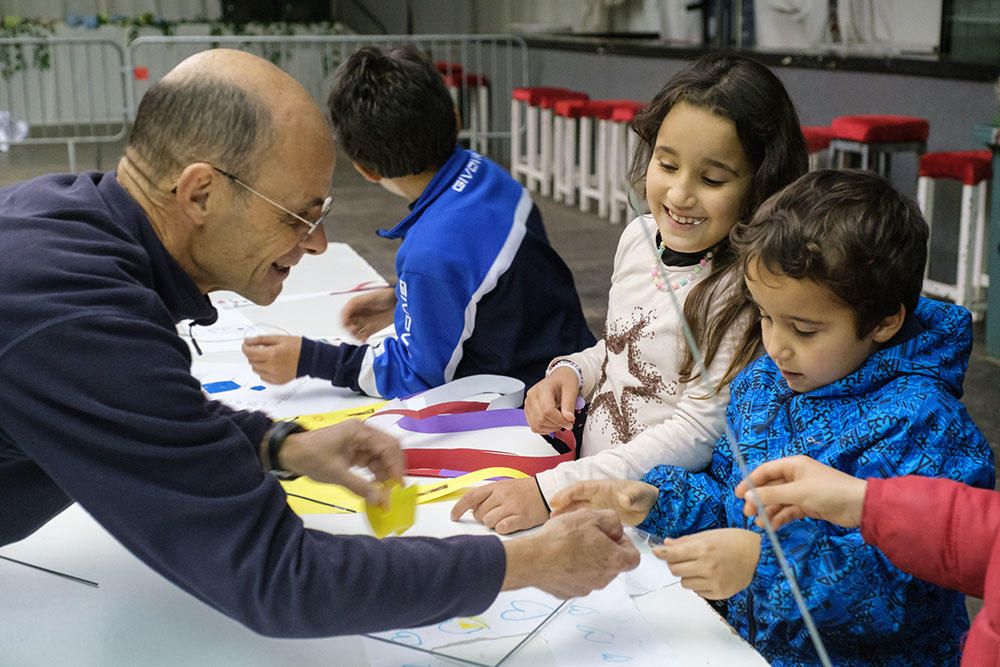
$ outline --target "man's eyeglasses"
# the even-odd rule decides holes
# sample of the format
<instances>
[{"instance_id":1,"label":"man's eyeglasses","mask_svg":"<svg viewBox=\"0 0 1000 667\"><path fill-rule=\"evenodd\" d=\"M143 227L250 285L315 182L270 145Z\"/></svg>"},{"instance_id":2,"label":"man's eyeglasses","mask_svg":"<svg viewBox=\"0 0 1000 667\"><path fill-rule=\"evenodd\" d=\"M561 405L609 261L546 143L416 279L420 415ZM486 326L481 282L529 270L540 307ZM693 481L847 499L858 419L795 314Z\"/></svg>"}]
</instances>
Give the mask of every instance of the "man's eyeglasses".
<instances>
[{"instance_id":1,"label":"man's eyeglasses","mask_svg":"<svg viewBox=\"0 0 1000 667\"><path fill-rule=\"evenodd\" d=\"M306 226L307 230L303 237L306 238L311 235L316 228L321 224L328 215L332 207L333 201L332 196L326 197L322 203L320 213L317 219L313 221L309 221L251 187L236 176L224 170L212 165L213 169L225 176L241 187L252 193L296 220Z\"/></svg>"},{"instance_id":2,"label":"man's eyeglasses","mask_svg":"<svg viewBox=\"0 0 1000 667\"><path fill-rule=\"evenodd\" d=\"M324 220L328 215L332 207L333 201L333 196L326 197L322 203L319 217L313 221L309 221L251 187L236 176L213 165L209 165L215 170L250 192L306 226L307 230L301 239L306 240L312 233ZM178 191L176 185L171 191L172 195Z\"/></svg>"}]
</instances>

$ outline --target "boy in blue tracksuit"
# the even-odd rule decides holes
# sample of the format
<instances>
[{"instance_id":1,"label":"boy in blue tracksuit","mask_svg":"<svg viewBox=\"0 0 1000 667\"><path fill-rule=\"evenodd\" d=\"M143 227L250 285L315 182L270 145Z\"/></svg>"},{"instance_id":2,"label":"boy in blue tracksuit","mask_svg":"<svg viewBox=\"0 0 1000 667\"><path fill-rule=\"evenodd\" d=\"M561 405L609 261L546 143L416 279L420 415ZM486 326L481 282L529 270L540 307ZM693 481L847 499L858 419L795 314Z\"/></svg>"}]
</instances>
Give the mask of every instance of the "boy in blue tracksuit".
<instances>
[{"instance_id":1,"label":"boy in blue tracksuit","mask_svg":"<svg viewBox=\"0 0 1000 667\"><path fill-rule=\"evenodd\" d=\"M747 367L732 384L728 423L749 468L787 455L804 454L860 478L908 475L945 477L986 488L994 487L992 450L959 401L971 346L971 318L964 308L920 298L928 228L914 205L873 173L821 171L809 173L765 203L750 223L736 226L732 237L743 263L747 290L759 309L763 343L767 353ZM667 539L656 551L687 586L708 599L728 599L727 619L774 665L817 664L818 658L771 546L732 492L742 477L726 435L717 444L708 470L696 473L672 466L654 467L641 482L586 482L551 500L559 512L583 503L615 507L625 519ZM878 549L864 543L858 530L810 519L785 526L777 532L833 665L957 665L960 641L969 624L962 595L916 579L893 566Z\"/></svg>"},{"instance_id":2,"label":"boy in blue tracksuit","mask_svg":"<svg viewBox=\"0 0 1000 667\"><path fill-rule=\"evenodd\" d=\"M344 325L360 340L393 323L396 334L374 345L328 344L299 337L271 336L248 340L243 349L254 368L265 381L284 382L301 375L320 377L375 397L405 396L470 374L489 373L513 376L530 386L542 378L549 360L568 349L584 349L596 342L585 322L571 272L549 243L538 210L527 191L499 165L458 145L455 106L435 66L411 45L385 52L368 46L351 55L338 72L338 80L328 102L337 141L363 177L412 202L410 214L392 229L379 231L381 237L403 240L396 256L397 286L356 296L343 310Z\"/></svg>"}]
</instances>

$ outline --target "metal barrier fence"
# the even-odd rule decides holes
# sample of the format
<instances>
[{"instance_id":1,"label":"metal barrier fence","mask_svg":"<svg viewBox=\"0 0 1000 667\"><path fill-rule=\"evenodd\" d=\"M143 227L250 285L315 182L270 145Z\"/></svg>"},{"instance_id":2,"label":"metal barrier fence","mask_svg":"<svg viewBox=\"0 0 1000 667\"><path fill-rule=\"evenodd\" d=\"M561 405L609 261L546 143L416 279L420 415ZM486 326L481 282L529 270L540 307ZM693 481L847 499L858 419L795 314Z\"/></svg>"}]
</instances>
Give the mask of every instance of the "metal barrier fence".
<instances>
[{"instance_id":1,"label":"metal barrier fence","mask_svg":"<svg viewBox=\"0 0 1000 667\"><path fill-rule=\"evenodd\" d=\"M129 62L133 75L129 92L130 118L144 92L183 59L200 51L220 47L249 51L268 59L296 78L314 97L321 106L325 108L326 97L333 84L335 70L350 54L363 46L392 47L406 43L415 45L430 55L444 75L461 114L463 125L460 136L478 151L499 156L507 156L506 142L510 137L509 105L513 88L528 85L527 45L520 37L512 35L297 35L293 36L203 36L139 37L129 46Z\"/></svg>"},{"instance_id":2,"label":"metal barrier fence","mask_svg":"<svg viewBox=\"0 0 1000 667\"><path fill-rule=\"evenodd\" d=\"M273 36L148 36L135 39L127 49L116 41L104 39L48 38L0 38L0 124L4 117L30 125L27 137L13 137L0 126L0 148L9 145L66 144L70 171L77 171L76 146L82 143L117 143L126 136L138 102L147 89L183 59L200 51L221 46L249 51L266 58L299 80L323 107L337 68L354 50L367 45L390 47L410 42L426 52L438 64L464 120L460 137L480 152L507 159L511 128L509 103L513 88L529 85L527 46L521 37L510 35L311 35Z\"/></svg>"},{"instance_id":3,"label":"metal barrier fence","mask_svg":"<svg viewBox=\"0 0 1000 667\"><path fill-rule=\"evenodd\" d=\"M76 146L80 143L110 143L119 141L126 135L129 123L127 98L130 88L127 75L125 49L111 40L54 38L0 38L0 112L8 112L10 120L26 122L30 128L26 137L6 137L5 144L66 144L70 171L76 171Z\"/></svg>"}]
</instances>

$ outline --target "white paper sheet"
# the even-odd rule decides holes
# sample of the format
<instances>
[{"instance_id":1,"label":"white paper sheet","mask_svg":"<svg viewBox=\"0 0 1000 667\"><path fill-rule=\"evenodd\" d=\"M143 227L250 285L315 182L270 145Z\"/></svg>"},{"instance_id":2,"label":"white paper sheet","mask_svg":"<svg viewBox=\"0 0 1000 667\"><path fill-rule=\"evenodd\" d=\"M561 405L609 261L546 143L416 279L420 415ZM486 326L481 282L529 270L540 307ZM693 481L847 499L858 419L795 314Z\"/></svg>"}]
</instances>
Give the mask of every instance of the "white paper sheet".
<instances>
[{"instance_id":1,"label":"white paper sheet","mask_svg":"<svg viewBox=\"0 0 1000 667\"><path fill-rule=\"evenodd\" d=\"M548 644L558 664L573 667L606 666L610 664L646 665L658 667L671 667L680 664L673 653L663 641L657 638L628 595L623 577L618 577L606 588L569 602L558 615L543 628L540 635Z\"/></svg>"},{"instance_id":2,"label":"white paper sheet","mask_svg":"<svg viewBox=\"0 0 1000 667\"><path fill-rule=\"evenodd\" d=\"M424 657L431 658L435 656L423 652L429 651L482 665L496 665L549 619L562 606L562 601L538 589L530 588L499 594L492 605L481 614L471 617L455 618L430 626L371 634L370 636L414 649L409 664L419 663ZM368 645L366 649L370 657L379 653L377 646Z\"/></svg>"},{"instance_id":3,"label":"white paper sheet","mask_svg":"<svg viewBox=\"0 0 1000 667\"><path fill-rule=\"evenodd\" d=\"M220 401L235 409L263 411L274 418L288 418L300 415L326 412L335 409L371 403L377 399L356 394L348 389L332 387L328 381L310 378L299 378L285 385L274 385L261 381L246 362L205 362L195 359L191 372L202 384L209 398Z\"/></svg>"}]
</instances>

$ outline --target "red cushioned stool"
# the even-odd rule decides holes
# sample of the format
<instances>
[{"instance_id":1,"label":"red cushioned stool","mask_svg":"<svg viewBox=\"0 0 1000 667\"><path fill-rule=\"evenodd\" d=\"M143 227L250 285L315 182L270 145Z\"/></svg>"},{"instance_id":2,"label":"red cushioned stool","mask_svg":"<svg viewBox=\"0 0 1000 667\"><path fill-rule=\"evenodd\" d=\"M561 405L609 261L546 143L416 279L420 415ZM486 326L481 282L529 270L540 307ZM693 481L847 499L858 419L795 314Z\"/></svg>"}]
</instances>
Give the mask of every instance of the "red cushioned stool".
<instances>
[{"instance_id":1,"label":"red cushioned stool","mask_svg":"<svg viewBox=\"0 0 1000 667\"><path fill-rule=\"evenodd\" d=\"M458 109L463 125L458 137L469 140L470 148L480 153L488 153L490 120L489 110L490 104L490 82L487 77L471 73L462 72L459 65L459 71L441 74Z\"/></svg>"},{"instance_id":2,"label":"red cushioned stool","mask_svg":"<svg viewBox=\"0 0 1000 667\"><path fill-rule=\"evenodd\" d=\"M828 146L830 165L842 167L847 154L860 154L862 169L872 169L871 165L874 157L874 171L887 178L890 173L892 152L913 152L921 156L926 150L926 142L929 132L929 124L925 119L906 116L884 115L854 115L835 118L831 125L834 137Z\"/></svg>"},{"instance_id":3,"label":"red cushioned stool","mask_svg":"<svg viewBox=\"0 0 1000 667\"><path fill-rule=\"evenodd\" d=\"M820 168L820 158L823 152L827 151L834 136L832 128L828 126L802 126L801 129L806 143L810 170L815 170Z\"/></svg>"},{"instance_id":4,"label":"red cushioned stool","mask_svg":"<svg viewBox=\"0 0 1000 667\"><path fill-rule=\"evenodd\" d=\"M511 107L511 153L510 170L512 175L523 182L531 190L547 196L551 194L552 172L552 105L559 99L588 99L588 94L563 88L543 87L521 87L513 89Z\"/></svg>"},{"instance_id":5,"label":"red cushioned stool","mask_svg":"<svg viewBox=\"0 0 1000 667\"><path fill-rule=\"evenodd\" d=\"M930 256L927 265L923 287L924 294L946 298L971 310L977 320L985 314L988 276L985 272L987 201L988 190L992 177L992 152L987 150L937 152L925 154L920 160L917 200L933 234L934 184L937 179L947 179L962 182L962 188L956 272L954 284L929 279Z\"/></svg>"},{"instance_id":6,"label":"red cushioned stool","mask_svg":"<svg viewBox=\"0 0 1000 667\"><path fill-rule=\"evenodd\" d=\"M610 203L609 194L609 136L600 130L600 123L609 119L620 100L596 100L587 102L579 107L579 166L577 182L577 190L579 194L579 207L582 212L589 212L591 201L596 202L598 215L606 218L609 214Z\"/></svg>"},{"instance_id":7,"label":"red cushioned stool","mask_svg":"<svg viewBox=\"0 0 1000 667\"><path fill-rule=\"evenodd\" d=\"M555 101L553 106L554 130L553 198L573 206L576 196L579 192L581 209L587 212L591 199L597 202L599 215L606 216L609 204L608 171L608 158L609 150L608 137L601 133L599 123L609 117L619 101L611 100L585 100L563 99Z\"/></svg>"},{"instance_id":8,"label":"red cushioned stool","mask_svg":"<svg viewBox=\"0 0 1000 667\"><path fill-rule=\"evenodd\" d=\"M448 61L436 61L434 64L436 69L443 75L462 74L464 70L463 66L460 63Z\"/></svg>"},{"instance_id":9,"label":"red cushioned stool","mask_svg":"<svg viewBox=\"0 0 1000 667\"><path fill-rule=\"evenodd\" d=\"M625 223L638 215L630 198L632 188L628 178L628 171L630 162L635 153L638 136L630 127L637 114L646 106L643 102L628 100L621 100L616 103L609 119L600 120L599 124L609 138L608 182L609 190L609 221L614 224L620 224L623 220L623 214L627 214Z\"/></svg>"}]
</instances>

